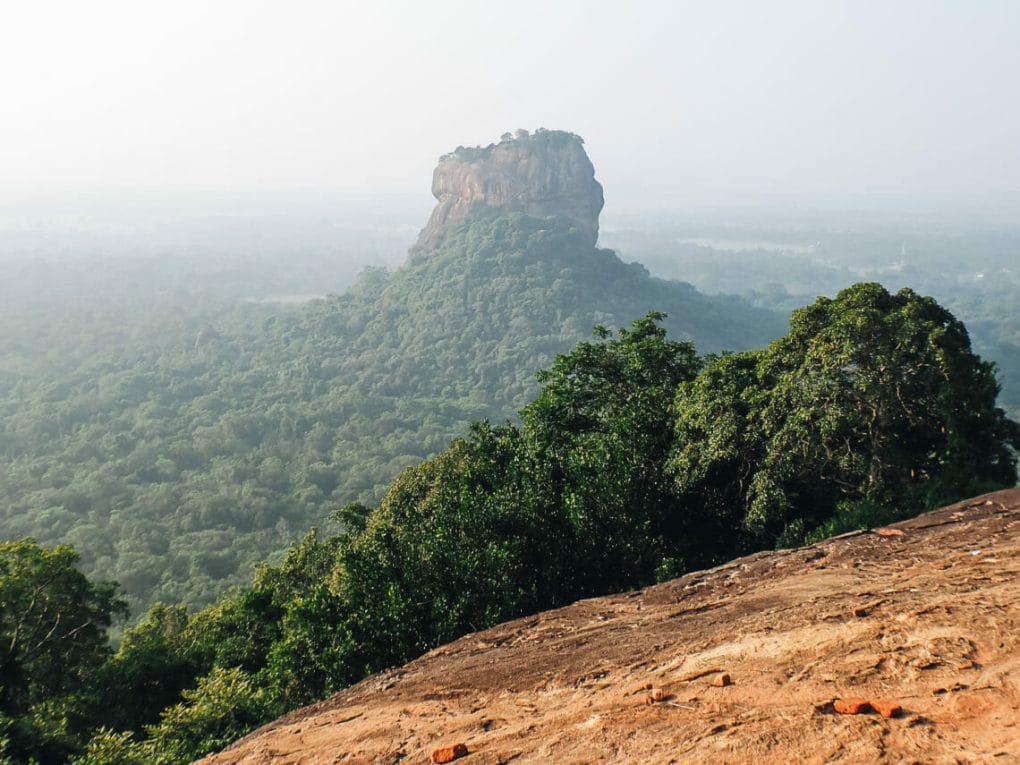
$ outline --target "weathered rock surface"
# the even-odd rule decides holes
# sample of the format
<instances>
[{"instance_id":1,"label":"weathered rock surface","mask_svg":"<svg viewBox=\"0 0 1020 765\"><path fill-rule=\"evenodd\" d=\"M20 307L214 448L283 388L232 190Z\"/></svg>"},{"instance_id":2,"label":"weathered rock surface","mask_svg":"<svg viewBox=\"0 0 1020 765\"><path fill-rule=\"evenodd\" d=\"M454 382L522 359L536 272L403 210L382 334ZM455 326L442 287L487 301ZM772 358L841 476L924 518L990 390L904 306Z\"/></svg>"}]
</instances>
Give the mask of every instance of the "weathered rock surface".
<instances>
[{"instance_id":1,"label":"weathered rock surface","mask_svg":"<svg viewBox=\"0 0 1020 765\"><path fill-rule=\"evenodd\" d=\"M935 763L1020 762L1020 489L982 496L879 530L849 534L802 549L757 554L641 591L596 599L506 623L448 644L403 667L378 674L317 705L298 710L248 736L206 763L426 763L435 749L460 741L469 749L463 763ZM836 701L857 701L857 714L838 713ZM732 683L717 682L724 672Z\"/></svg>"},{"instance_id":2,"label":"weathered rock surface","mask_svg":"<svg viewBox=\"0 0 1020 765\"><path fill-rule=\"evenodd\" d=\"M537 217L557 216L568 221L587 237L593 247L598 239L599 216L604 204L603 188L594 178L594 168L578 136L561 131L540 130L531 135L519 130L516 137L505 135L500 143L481 148L462 148L442 157L434 172L432 191L438 202L418 239L417 248L426 250L440 243L446 231L461 221L478 205L508 212L520 212Z\"/></svg>"}]
</instances>

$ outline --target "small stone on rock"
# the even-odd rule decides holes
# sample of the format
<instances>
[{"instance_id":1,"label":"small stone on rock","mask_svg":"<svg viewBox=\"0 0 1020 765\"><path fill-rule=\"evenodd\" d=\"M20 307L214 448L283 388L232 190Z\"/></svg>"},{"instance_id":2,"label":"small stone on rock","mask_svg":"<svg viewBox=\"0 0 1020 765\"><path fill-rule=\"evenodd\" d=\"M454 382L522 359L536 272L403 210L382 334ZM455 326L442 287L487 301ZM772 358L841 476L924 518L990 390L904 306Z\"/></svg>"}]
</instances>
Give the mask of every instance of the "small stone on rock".
<instances>
[{"instance_id":1,"label":"small stone on rock","mask_svg":"<svg viewBox=\"0 0 1020 765\"><path fill-rule=\"evenodd\" d=\"M447 763L464 756L468 755L468 750L465 744L458 743L453 745L438 748L433 751L431 755L431 761L436 764Z\"/></svg>"},{"instance_id":2,"label":"small stone on rock","mask_svg":"<svg viewBox=\"0 0 1020 765\"><path fill-rule=\"evenodd\" d=\"M902 707L898 704L894 702L885 700L871 700L871 707L885 718L892 718L898 716L902 711Z\"/></svg>"},{"instance_id":3,"label":"small stone on rock","mask_svg":"<svg viewBox=\"0 0 1020 765\"><path fill-rule=\"evenodd\" d=\"M861 714L870 711L871 705L869 701L865 699L854 698L837 700L833 703L833 707L837 713L851 715Z\"/></svg>"}]
</instances>

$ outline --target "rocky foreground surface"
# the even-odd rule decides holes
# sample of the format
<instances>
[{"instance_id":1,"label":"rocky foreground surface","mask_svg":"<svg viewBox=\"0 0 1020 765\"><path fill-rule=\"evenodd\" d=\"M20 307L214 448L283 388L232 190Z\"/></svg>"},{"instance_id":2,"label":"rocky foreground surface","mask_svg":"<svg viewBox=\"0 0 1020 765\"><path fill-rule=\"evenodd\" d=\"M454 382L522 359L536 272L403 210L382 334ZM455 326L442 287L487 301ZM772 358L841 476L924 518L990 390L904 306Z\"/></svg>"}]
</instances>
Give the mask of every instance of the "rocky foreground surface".
<instances>
[{"instance_id":1,"label":"rocky foreground surface","mask_svg":"<svg viewBox=\"0 0 1020 765\"><path fill-rule=\"evenodd\" d=\"M849 534L802 549L757 554L641 591L584 601L467 636L406 665L374 676L321 703L290 713L203 763L426 763L437 748L464 743L468 752L457 763L798 763L1016 763L1020 754L1020 489L981 496L886 528ZM840 714L848 699L889 701L903 709L888 719L865 706L861 714Z\"/></svg>"}]
</instances>

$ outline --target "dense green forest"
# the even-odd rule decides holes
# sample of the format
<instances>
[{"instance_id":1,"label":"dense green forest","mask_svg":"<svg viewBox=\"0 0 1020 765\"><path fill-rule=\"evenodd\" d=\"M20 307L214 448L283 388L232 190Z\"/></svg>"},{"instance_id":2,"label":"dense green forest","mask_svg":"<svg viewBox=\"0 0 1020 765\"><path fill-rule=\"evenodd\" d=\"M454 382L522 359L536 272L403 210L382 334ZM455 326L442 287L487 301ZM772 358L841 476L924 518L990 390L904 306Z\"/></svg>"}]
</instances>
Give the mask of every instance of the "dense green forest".
<instances>
[{"instance_id":1,"label":"dense green forest","mask_svg":"<svg viewBox=\"0 0 1020 765\"><path fill-rule=\"evenodd\" d=\"M715 272L716 286L746 297L712 297L585 243L556 220L491 214L473 216L435 248L391 272L373 267L338 283L321 257L294 257L283 271L273 258L202 255L182 262L92 257L11 261L0 292L0 537L0 668L0 762L183 763L223 745L270 718L474 629L576 599L668 579L754 550L800 544L851 528L882 523L961 497L1014 482L1018 426L997 407L998 382L1014 379L1016 320L1012 275L970 283L957 274L951 302L976 323L975 344L961 322L932 299L861 283L831 298L798 298L798 278L834 291L860 272L894 280L884 267L804 260L809 251L727 250L715 239L680 246L694 279ZM684 269L671 234L656 270ZM788 286L765 282L769 260L788 265ZM294 298L333 290L342 294L310 300Z\"/></svg>"},{"instance_id":2,"label":"dense green forest","mask_svg":"<svg viewBox=\"0 0 1020 765\"><path fill-rule=\"evenodd\" d=\"M655 312L614 333L597 325L594 340L580 343L539 374L540 392L520 412L519 424L478 422L435 457L403 470L376 507L351 502L336 513L339 533L310 533L276 564L260 566L253 582L193 615L183 606L155 605L112 652L105 630L124 606L112 585L94 584L76 569L73 550L23 541L0 546L0 641L4 683L0 697L0 758L47 763L185 763L222 746L268 719L464 634L515 616L593 595L660 581L758 549L794 545L849 528L897 519L940 503L1015 482L1020 427L995 406L998 387L992 366L973 353L965 327L936 302L905 289L892 295L878 284L861 284L793 312L788 333L759 351L700 356L691 342L670 339Z\"/></svg>"},{"instance_id":3,"label":"dense green forest","mask_svg":"<svg viewBox=\"0 0 1020 765\"><path fill-rule=\"evenodd\" d=\"M368 268L344 294L301 304L240 300L254 291L263 260L194 259L182 273L161 262L71 260L66 263L27 261L19 280L39 288L17 291L18 278L5 283L0 342L0 536L74 545L88 576L117 581L136 615L155 600L200 606L213 602L227 585L248 582L254 565L278 553L312 526L331 527L330 517L348 502L376 503L398 471L442 450L471 420L511 421L537 390L533 373L588 334L594 324L625 325L655 308L669 313L666 327L675 337L695 340L702 351L741 350L763 344L783 332L783 318L735 298L707 297L686 284L652 278L644 268L585 245L561 223L518 216L481 216L450 234L443 247L392 272ZM323 263L295 258L294 269L315 269L274 279L279 293L307 292L308 280L322 279Z\"/></svg>"}]
</instances>

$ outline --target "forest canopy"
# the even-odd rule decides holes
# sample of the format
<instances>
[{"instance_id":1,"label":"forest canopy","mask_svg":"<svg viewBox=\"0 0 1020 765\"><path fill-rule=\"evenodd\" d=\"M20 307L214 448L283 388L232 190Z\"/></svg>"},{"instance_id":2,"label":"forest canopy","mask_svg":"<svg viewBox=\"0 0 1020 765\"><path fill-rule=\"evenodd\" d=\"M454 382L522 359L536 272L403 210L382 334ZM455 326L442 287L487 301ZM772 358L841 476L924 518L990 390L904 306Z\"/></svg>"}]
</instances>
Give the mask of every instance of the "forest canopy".
<instances>
[{"instance_id":1,"label":"forest canopy","mask_svg":"<svg viewBox=\"0 0 1020 765\"><path fill-rule=\"evenodd\" d=\"M698 357L691 342L669 339L660 313L650 313L615 333L601 327L539 374L541 390L513 425L478 422L435 457L403 470L375 508L353 502L336 514L344 529L339 534L310 533L275 565L261 566L253 582L193 615L183 607L153 606L112 656L96 649L74 654L73 688L52 688L55 699L5 695L0 721L9 756L56 762L69 753L79 763L185 763L223 745L276 714L327 695L385 667L396 665L467 632L583 597L668 579L754 550L792 544L853 525L887 522L972 493L1015 483L1020 428L997 408L993 368L972 352L964 326L931 299L863 283L794 313L789 333L761 351ZM28 542L3 548L3 598L33 587L33 569L18 562L53 557L65 575L73 559ZM54 580L58 589L83 588L98 595L95 622L102 627L116 608L112 589L69 576ZM52 661L24 666L25 683L44 686ZM19 630L21 608L4 612L3 641ZM115 686L102 711L88 702Z\"/></svg>"},{"instance_id":2,"label":"forest canopy","mask_svg":"<svg viewBox=\"0 0 1020 765\"><path fill-rule=\"evenodd\" d=\"M562 222L519 215L479 216L454 231L443 247L394 271L367 270L347 293L298 306L214 301L201 291L186 309L161 292L155 306L140 297L115 309L108 308L109 273L73 272L82 291L97 290L96 301L71 310L61 296L50 317L15 313L0 343L0 466L0 525L6 538L30 536L45 544L70 543L80 552L83 571L98 579L117 580L136 614L155 601L201 606L214 602L229 585L248 582L254 564L279 554L312 526L330 527L329 517L349 502L377 503L399 471L440 452L474 420L511 421L537 391L534 372L586 336L594 324L625 325L654 309L666 311L668 330L708 351L757 347L782 333L783 318L734 298L707 297L686 284L652 278L640 265L623 263L612 251L594 249ZM84 340L77 325L88 317L96 325ZM168 286L168 292L197 288L187 283Z\"/></svg>"}]
</instances>

